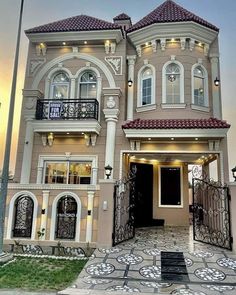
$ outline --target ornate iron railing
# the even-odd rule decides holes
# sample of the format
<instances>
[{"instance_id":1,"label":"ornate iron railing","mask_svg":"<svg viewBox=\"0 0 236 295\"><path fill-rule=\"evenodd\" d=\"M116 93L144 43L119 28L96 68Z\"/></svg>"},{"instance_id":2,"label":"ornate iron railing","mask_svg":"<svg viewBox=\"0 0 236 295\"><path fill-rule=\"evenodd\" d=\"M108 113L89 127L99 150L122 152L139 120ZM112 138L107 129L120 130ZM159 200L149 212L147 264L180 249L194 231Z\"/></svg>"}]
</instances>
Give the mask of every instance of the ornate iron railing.
<instances>
[{"instance_id":1,"label":"ornate iron railing","mask_svg":"<svg viewBox=\"0 0 236 295\"><path fill-rule=\"evenodd\" d=\"M57 99L59 100L53 99L38 99L36 107L36 120L63 120L80 119L78 120L94 119L98 120L98 116L99 104L96 99Z\"/></svg>"},{"instance_id":2,"label":"ornate iron railing","mask_svg":"<svg viewBox=\"0 0 236 295\"><path fill-rule=\"evenodd\" d=\"M232 248L231 228L230 223L230 196L229 189L226 185L213 181L202 175L200 178L193 178L193 228L194 240L199 241L213 245L231 250Z\"/></svg>"}]
</instances>

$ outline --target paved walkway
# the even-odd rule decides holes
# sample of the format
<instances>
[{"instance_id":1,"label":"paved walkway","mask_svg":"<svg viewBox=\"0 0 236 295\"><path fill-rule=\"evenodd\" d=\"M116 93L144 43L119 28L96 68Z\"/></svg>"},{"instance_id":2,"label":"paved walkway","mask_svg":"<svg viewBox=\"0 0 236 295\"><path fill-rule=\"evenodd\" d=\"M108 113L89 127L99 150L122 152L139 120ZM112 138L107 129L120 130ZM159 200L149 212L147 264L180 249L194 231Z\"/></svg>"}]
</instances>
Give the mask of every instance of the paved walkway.
<instances>
[{"instance_id":1,"label":"paved walkway","mask_svg":"<svg viewBox=\"0 0 236 295\"><path fill-rule=\"evenodd\" d=\"M215 294L227 294L232 295L236 294L236 253L198 242L193 242L192 237L191 227L151 227L137 230L135 238L110 249L97 249L86 265L72 287L58 293L62 294L102 294L114 291L127 292L140 292L143 294L157 293L158 294L172 294L176 295L185 294L196 295Z\"/></svg>"}]
</instances>

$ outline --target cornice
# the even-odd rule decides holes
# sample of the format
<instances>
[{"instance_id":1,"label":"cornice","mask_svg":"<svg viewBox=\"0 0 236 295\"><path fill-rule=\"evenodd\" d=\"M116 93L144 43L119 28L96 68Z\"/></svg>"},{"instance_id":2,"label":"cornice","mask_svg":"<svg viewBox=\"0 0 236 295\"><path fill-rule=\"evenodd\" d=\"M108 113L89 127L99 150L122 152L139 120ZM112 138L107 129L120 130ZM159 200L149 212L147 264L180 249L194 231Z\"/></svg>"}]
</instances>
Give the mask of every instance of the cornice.
<instances>
[{"instance_id":1,"label":"cornice","mask_svg":"<svg viewBox=\"0 0 236 295\"><path fill-rule=\"evenodd\" d=\"M71 32L60 32L40 33L36 33L26 34L28 38L32 43L36 43L47 42L49 43L54 42L65 42L74 41L78 42L79 40L83 41L92 40L115 40L117 44L118 43L123 39L122 33L120 29L116 29L112 30L105 30L93 31Z\"/></svg>"},{"instance_id":2,"label":"cornice","mask_svg":"<svg viewBox=\"0 0 236 295\"><path fill-rule=\"evenodd\" d=\"M48 120L44 121L40 120L41 121L37 121L33 120L32 125L34 132L69 132L67 131L76 132L93 132L97 134L99 134L101 129L101 126L98 121L92 121L90 120L85 122L82 120L77 121L75 120L71 121L59 120Z\"/></svg>"},{"instance_id":3,"label":"cornice","mask_svg":"<svg viewBox=\"0 0 236 295\"><path fill-rule=\"evenodd\" d=\"M181 129L179 130L173 129L123 129L123 130L126 136L126 138L149 138L147 137L156 138L168 138L172 137L177 138L191 138L195 137L200 138L225 138L227 135L228 129L223 128L221 129L187 129L185 130Z\"/></svg>"},{"instance_id":4,"label":"cornice","mask_svg":"<svg viewBox=\"0 0 236 295\"><path fill-rule=\"evenodd\" d=\"M134 46L138 46L155 39L168 38L180 38L182 37L195 39L204 43L211 44L215 39L219 33L211 29L203 26L194 22L174 22L172 23L161 23L153 24L136 31L127 34L130 39L134 45Z\"/></svg>"},{"instance_id":5,"label":"cornice","mask_svg":"<svg viewBox=\"0 0 236 295\"><path fill-rule=\"evenodd\" d=\"M15 190L15 189L20 190L44 190L48 191L55 190L70 190L89 191L96 191L100 190L100 186L98 185L85 185L79 184L81 185L77 185L53 184L27 184L13 183L9 183L8 185L8 189Z\"/></svg>"}]
</instances>

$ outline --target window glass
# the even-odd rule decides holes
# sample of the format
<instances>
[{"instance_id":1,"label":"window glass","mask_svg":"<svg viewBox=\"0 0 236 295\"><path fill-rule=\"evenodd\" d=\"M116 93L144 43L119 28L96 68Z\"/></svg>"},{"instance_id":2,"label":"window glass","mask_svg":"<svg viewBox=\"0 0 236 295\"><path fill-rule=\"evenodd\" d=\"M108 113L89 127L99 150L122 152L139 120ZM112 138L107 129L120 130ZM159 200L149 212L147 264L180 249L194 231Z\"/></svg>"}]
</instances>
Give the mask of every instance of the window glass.
<instances>
[{"instance_id":1,"label":"window glass","mask_svg":"<svg viewBox=\"0 0 236 295\"><path fill-rule=\"evenodd\" d=\"M166 69L166 103L180 103L180 69L178 65L174 63L172 63L168 65Z\"/></svg>"},{"instance_id":2,"label":"window glass","mask_svg":"<svg viewBox=\"0 0 236 295\"><path fill-rule=\"evenodd\" d=\"M91 162L46 162L45 165L45 170L44 183L50 183L57 184L55 183L72 184L90 184L91 180Z\"/></svg>"},{"instance_id":3,"label":"window glass","mask_svg":"<svg viewBox=\"0 0 236 295\"><path fill-rule=\"evenodd\" d=\"M80 90L80 98L84 99L89 98L96 98L97 90L97 80L96 75L92 72L86 72L81 76L79 88Z\"/></svg>"},{"instance_id":4,"label":"window glass","mask_svg":"<svg viewBox=\"0 0 236 295\"><path fill-rule=\"evenodd\" d=\"M194 71L194 104L201 106L204 106L205 104L205 95L204 78L204 74L201 68L202 67L196 67Z\"/></svg>"},{"instance_id":5,"label":"window glass","mask_svg":"<svg viewBox=\"0 0 236 295\"><path fill-rule=\"evenodd\" d=\"M144 71L142 75L142 105L144 105L151 104L152 100L152 71L149 69L148 69Z\"/></svg>"},{"instance_id":6,"label":"window glass","mask_svg":"<svg viewBox=\"0 0 236 295\"><path fill-rule=\"evenodd\" d=\"M58 73L54 78L52 84L52 97L56 99L59 99L68 98L69 90L69 79L66 74L62 73Z\"/></svg>"}]
</instances>

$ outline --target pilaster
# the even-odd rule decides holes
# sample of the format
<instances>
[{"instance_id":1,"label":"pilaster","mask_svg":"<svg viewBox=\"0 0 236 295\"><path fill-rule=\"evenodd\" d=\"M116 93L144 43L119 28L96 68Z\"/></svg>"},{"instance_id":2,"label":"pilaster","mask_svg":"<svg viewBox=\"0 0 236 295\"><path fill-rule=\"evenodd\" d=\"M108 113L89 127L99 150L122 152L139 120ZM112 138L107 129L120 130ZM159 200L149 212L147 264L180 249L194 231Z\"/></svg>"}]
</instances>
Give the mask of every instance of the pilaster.
<instances>
[{"instance_id":1,"label":"pilaster","mask_svg":"<svg viewBox=\"0 0 236 295\"><path fill-rule=\"evenodd\" d=\"M219 56L215 55L211 55L210 58L211 65L212 81L212 89L213 107L213 117L220 119L222 119L222 107L221 103L220 86L221 85L217 86L213 83L216 78L220 79L219 70Z\"/></svg>"},{"instance_id":2,"label":"pilaster","mask_svg":"<svg viewBox=\"0 0 236 295\"><path fill-rule=\"evenodd\" d=\"M88 191L87 212L87 218L86 235L86 242L92 242L92 234L93 216L93 206L94 196L95 192L93 191Z\"/></svg>"},{"instance_id":3,"label":"pilaster","mask_svg":"<svg viewBox=\"0 0 236 295\"><path fill-rule=\"evenodd\" d=\"M41 224L40 229L41 233L43 230L44 234L41 238L41 240L45 240L47 231L47 224L48 208L48 204L50 192L45 190L46 191L42 191L42 205L41 220Z\"/></svg>"},{"instance_id":4,"label":"pilaster","mask_svg":"<svg viewBox=\"0 0 236 295\"><path fill-rule=\"evenodd\" d=\"M127 97L127 120L133 121L133 103L134 98L134 67L136 59L136 56L134 55L131 56L127 56L128 64L128 80L129 78L132 82L133 81L132 85L129 88L128 86Z\"/></svg>"}]
</instances>

